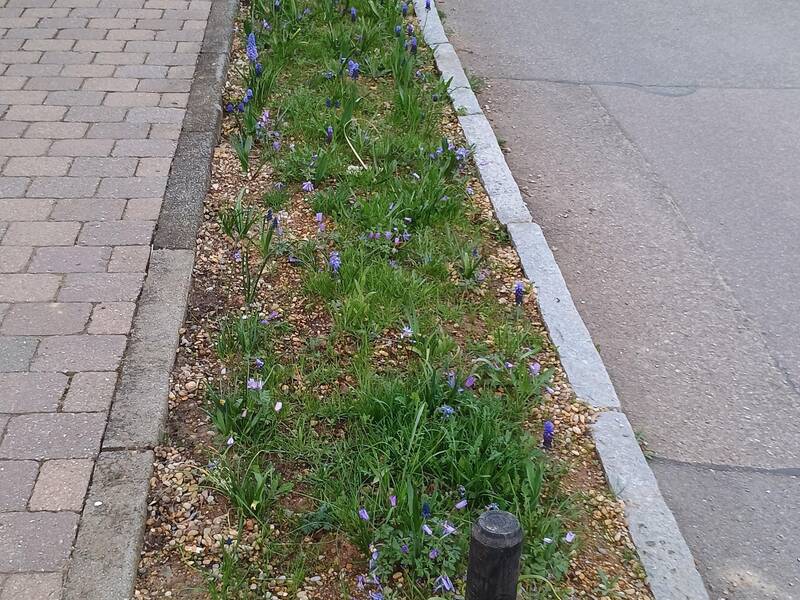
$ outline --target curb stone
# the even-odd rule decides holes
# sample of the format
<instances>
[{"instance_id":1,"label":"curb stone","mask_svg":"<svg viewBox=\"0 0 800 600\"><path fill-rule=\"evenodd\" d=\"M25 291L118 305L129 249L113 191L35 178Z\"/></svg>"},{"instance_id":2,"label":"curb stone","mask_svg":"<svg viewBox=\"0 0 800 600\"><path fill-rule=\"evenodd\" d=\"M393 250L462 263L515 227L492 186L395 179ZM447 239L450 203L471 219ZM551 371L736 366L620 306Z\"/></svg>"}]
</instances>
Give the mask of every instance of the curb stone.
<instances>
[{"instance_id":1,"label":"curb stone","mask_svg":"<svg viewBox=\"0 0 800 600\"><path fill-rule=\"evenodd\" d=\"M592 407L603 410L592 428L592 435L610 487L623 502L629 531L647 575L648 583L656 600L708 600L709 597L689 549L647 463L626 416L621 412L619 400L600 356L582 319L576 309L560 270L539 226L534 223L510 171L489 122L480 109L458 58L443 29L435 6L426 12L424 0L414 0L415 11L423 25L424 40L433 48L437 66L444 81L450 80L448 92L459 115L459 121L468 143L474 147L474 158L483 184L490 197L498 220L506 226L520 258L525 274L535 285L543 319L576 395Z\"/></svg>"},{"instance_id":2,"label":"curb stone","mask_svg":"<svg viewBox=\"0 0 800 600\"><path fill-rule=\"evenodd\" d=\"M148 269L134 319L100 454L97 460L83 511L65 583L63 600L129 600L133 597L147 514L147 500L154 459L153 448L161 442L168 411L169 378L178 345L178 331L185 317L193 265L196 234L202 217L203 203L210 182L211 162L219 133L222 114L220 101L225 83L239 0L213 0L189 95L189 100L156 227Z\"/></svg>"}]
</instances>

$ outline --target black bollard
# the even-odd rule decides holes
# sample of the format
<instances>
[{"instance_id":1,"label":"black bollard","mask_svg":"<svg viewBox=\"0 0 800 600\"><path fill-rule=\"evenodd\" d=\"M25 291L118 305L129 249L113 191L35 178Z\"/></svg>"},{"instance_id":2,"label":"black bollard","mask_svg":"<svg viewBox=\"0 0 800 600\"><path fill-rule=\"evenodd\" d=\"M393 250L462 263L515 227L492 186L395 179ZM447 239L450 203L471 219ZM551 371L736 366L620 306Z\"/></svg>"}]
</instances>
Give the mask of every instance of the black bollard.
<instances>
[{"instance_id":1,"label":"black bollard","mask_svg":"<svg viewBox=\"0 0 800 600\"><path fill-rule=\"evenodd\" d=\"M505 511L487 511L480 515L477 521L472 527L469 554L466 600L515 600L517 595L517 587L523 538L523 533L518 520L513 514Z\"/></svg>"}]
</instances>

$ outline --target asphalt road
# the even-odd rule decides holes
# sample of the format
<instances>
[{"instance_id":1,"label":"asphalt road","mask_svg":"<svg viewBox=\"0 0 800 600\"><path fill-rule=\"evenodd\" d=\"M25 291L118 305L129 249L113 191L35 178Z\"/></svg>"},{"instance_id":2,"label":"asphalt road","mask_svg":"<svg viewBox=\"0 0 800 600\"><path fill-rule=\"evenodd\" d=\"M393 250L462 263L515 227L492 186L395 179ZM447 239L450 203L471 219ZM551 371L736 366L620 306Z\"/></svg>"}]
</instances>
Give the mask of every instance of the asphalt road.
<instances>
[{"instance_id":1,"label":"asphalt road","mask_svg":"<svg viewBox=\"0 0 800 600\"><path fill-rule=\"evenodd\" d=\"M444 0L445 27L469 74L486 82L478 98L508 150L507 159L535 219L543 228L582 315L602 355L631 423L642 432L655 456L651 464L715 600L800 600L800 199L800 3L771 0L608 1L586 0Z\"/></svg>"}]
</instances>

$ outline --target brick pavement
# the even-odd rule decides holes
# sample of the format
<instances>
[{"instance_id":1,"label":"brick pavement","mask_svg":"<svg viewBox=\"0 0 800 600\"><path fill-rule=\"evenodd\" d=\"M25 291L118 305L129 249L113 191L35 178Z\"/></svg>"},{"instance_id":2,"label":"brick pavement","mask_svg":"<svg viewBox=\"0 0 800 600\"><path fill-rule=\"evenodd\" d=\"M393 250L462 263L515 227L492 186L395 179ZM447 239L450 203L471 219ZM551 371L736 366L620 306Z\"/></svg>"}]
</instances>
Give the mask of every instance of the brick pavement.
<instances>
[{"instance_id":1,"label":"brick pavement","mask_svg":"<svg viewBox=\"0 0 800 600\"><path fill-rule=\"evenodd\" d=\"M59 599L93 466L99 452L130 327L148 263L150 244L186 107L194 69L211 5L209 0L0 0L0 599Z\"/></svg>"}]
</instances>

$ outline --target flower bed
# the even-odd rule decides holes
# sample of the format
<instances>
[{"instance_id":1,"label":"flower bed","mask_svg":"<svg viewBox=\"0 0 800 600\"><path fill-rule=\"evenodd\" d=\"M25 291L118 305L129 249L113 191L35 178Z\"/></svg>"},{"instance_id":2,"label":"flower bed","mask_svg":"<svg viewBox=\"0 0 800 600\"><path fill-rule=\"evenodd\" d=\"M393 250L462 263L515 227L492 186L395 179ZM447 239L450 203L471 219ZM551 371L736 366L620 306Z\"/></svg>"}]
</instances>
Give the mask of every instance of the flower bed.
<instances>
[{"instance_id":1,"label":"flower bed","mask_svg":"<svg viewBox=\"0 0 800 600\"><path fill-rule=\"evenodd\" d=\"M193 289L171 394L170 446L160 449L137 597L236 597L408 598L462 594L470 524L481 510L500 508L517 514L525 533L521 579L523 597L649 597L617 503L608 495L586 431L592 414L573 398L539 319L531 287L522 279L518 260L471 169L469 156L427 50L414 37L418 24L407 5L372 0L300 2L253 2L242 11L226 100L225 140L217 150L212 187L199 237Z\"/></svg>"}]
</instances>

